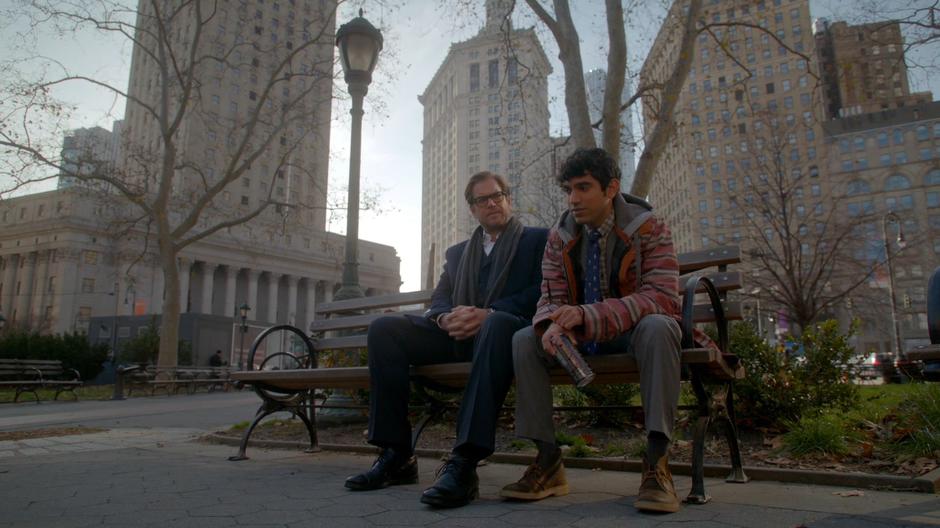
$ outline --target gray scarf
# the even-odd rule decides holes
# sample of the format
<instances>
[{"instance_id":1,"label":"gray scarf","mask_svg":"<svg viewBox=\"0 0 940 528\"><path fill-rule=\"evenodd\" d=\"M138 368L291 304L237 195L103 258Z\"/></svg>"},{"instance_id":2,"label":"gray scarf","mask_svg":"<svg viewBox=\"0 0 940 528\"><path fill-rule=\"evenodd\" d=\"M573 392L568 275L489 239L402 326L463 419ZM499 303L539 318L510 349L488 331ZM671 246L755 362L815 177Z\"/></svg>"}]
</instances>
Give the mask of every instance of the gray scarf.
<instances>
[{"instance_id":1,"label":"gray scarf","mask_svg":"<svg viewBox=\"0 0 940 528\"><path fill-rule=\"evenodd\" d=\"M493 267L488 279L486 288L487 294L486 298L481 300L477 287L483 250L483 238L485 232L482 226L478 226L469 240L458 265L455 286L452 296L452 302L454 306L463 305L481 307L487 307L500 296L508 277L510 265L515 256L520 238L524 228L520 221L513 216L507 224L506 228L497 240L491 252L492 263Z\"/></svg>"}]
</instances>

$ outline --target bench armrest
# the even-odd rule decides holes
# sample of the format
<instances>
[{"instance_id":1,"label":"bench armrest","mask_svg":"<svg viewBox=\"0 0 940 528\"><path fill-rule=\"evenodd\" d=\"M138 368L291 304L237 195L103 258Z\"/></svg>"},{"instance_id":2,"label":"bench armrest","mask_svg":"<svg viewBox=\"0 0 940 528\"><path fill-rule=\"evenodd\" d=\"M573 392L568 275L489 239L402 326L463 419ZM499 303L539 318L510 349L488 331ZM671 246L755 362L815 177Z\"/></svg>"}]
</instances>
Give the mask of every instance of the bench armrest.
<instances>
[{"instance_id":1,"label":"bench armrest","mask_svg":"<svg viewBox=\"0 0 940 528\"><path fill-rule=\"evenodd\" d=\"M694 320L695 296L699 286L703 286L709 298L715 317L715 321L718 331L718 345L722 353L728 353L728 324L717 288L709 278L704 276L692 276L687 280L682 307L682 349L694 348Z\"/></svg>"}]
</instances>

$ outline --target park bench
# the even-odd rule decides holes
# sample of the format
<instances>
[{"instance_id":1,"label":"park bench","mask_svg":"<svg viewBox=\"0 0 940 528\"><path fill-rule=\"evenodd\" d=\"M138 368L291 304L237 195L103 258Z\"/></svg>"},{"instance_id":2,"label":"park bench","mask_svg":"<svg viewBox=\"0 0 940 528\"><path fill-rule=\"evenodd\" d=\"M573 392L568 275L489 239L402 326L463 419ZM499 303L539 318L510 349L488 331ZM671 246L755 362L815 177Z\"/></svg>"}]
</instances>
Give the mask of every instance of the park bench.
<instances>
[{"instance_id":1,"label":"park bench","mask_svg":"<svg viewBox=\"0 0 940 528\"><path fill-rule=\"evenodd\" d=\"M366 347L366 329L371 322L390 313L422 314L433 290L419 291L339 301L318 305L316 318L311 325L312 339L293 326L279 325L266 329L255 340L249 353L248 370L231 373L232 381L251 385L263 401L253 421L244 432L238 454L230 460L245 460L247 443L254 429L266 416L279 411L288 411L305 423L309 436L311 451L318 450L315 409L331 407L317 402L319 389L367 389L370 384L368 367L319 368L318 355L327 351L360 349ZM748 481L742 467L734 415L733 383L745 374L737 357L729 353L727 322L732 319L741 319L741 303L726 301L726 292L741 288L741 273L727 270L728 265L740 262L740 248L720 247L678 255L683 293L682 350L683 379L691 383L697 402L692 408L697 412L693 433L693 486L686 502L702 504L708 500L704 487L704 444L709 424L715 421L721 425L729 447L732 470L728 482ZM419 395L426 401L423 415L416 421L413 439L414 446L427 423L448 407L424 389L452 392L462 390L469 376L472 363L460 362L411 367L411 377ZM593 384L637 383L639 379L635 362L625 354L586 357L596 374ZM302 354L282 351L255 358L266 337L277 332L293 333L293 339L304 344ZM692 339L693 325L713 323L717 328L719 351L695 347ZM559 367L552 372L552 384L572 384L570 376ZM707 303L695 304L696 294L707 296ZM352 331L356 334L327 337L327 333L347 333Z\"/></svg>"},{"instance_id":2,"label":"park bench","mask_svg":"<svg viewBox=\"0 0 940 528\"><path fill-rule=\"evenodd\" d=\"M0 388L15 388L14 402L17 402L22 393L33 393L37 403L41 400L36 390L46 388L56 390L54 400L57 400L61 393L69 391L77 401L78 397L74 389L83 385L80 374L74 369L64 367L60 360L38 360L0 359Z\"/></svg>"},{"instance_id":3,"label":"park bench","mask_svg":"<svg viewBox=\"0 0 940 528\"><path fill-rule=\"evenodd\" d=\"M926 363L940 363L940 266L932 274L928 282L927 303L928 330L931 343L914 348L906 353L907 359L911 361L920 361Z\"/></svg>"},{"instance_id":4,"label":"park bench","mask_svg":"<svg viewBox=\"0 0 940 528\"><path fill-rule=\"evenodd\" d=\"M118 385L126 390L127 397L131 395L135 390L147 392L151 395L155 395L157 391L162 390L168 395L175 394L185 390L187 394L194 394L198 388L203 387L209 392L216 390L228 390L230 372L229 367L163 367L135 365L118 369L117 374L120 379Z\"/></svg>"}]
</instances>

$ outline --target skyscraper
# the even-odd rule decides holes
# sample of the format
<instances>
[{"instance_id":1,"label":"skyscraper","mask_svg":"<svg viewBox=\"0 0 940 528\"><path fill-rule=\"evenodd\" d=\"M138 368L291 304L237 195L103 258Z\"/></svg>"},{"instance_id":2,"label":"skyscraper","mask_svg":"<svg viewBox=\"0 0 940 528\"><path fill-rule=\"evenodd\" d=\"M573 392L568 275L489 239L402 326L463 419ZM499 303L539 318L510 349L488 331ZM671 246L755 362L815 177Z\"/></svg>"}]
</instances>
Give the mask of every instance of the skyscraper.
<instances>
[{"instance_id":1,"label":"skyscraper","mask_svg":"<svg viewBox=\"0 0 940 528\"><path fill-rule=\"evenodd\" d=\"M468 236L477 225L470 214L462 192L472 173L486 170L502 174L507 177L513 189L514 210L523 222L532 225L547 225L550 221L543 205L554 200L554 185L549 175L552 149L548 129L547 77L551 67L533 29L513 29L508 18L509 3L504 0L486 0L486 24L474 38L451 45L446 58L419 99L424 107L422 198L422 282L426 281L429 271L435 278L443 262L443 250ZM432 244L435 249L435 261L428 271L427 260Z\"/></svg>"}]
</instances>

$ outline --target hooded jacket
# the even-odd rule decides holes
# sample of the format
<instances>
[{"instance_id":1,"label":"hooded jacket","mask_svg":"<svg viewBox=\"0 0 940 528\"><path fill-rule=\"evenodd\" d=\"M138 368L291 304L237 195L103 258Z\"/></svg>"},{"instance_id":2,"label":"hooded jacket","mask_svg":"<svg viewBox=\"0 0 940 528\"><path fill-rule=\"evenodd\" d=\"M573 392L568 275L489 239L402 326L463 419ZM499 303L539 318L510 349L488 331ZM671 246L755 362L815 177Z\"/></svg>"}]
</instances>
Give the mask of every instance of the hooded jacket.
<instances>
[{"instance_id":1,"label":"hooded jacket","mask_svg":"<svg viewBox=\"0 0 940 528\"><path fill-rule=\"evenodd\" d=\"M615 218L614 227L609 235L604 257L608 274L608 284L602 286L605 298L601 302L584 305L584 323L574 332L579 341L610 341L632 329L643 316L662 313L681 322L681 313L679 293L679 267L670 232L666 225L652 213L652 207L645 201L627 194L620 194L613 201ZM582 228L567 211L550 231L543 258L541 294L533 321L536 330L541 334L551 322L548 316L561 306L583 304L583 268L587 251Z\"/></svg>"}]
</instances>

